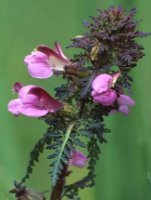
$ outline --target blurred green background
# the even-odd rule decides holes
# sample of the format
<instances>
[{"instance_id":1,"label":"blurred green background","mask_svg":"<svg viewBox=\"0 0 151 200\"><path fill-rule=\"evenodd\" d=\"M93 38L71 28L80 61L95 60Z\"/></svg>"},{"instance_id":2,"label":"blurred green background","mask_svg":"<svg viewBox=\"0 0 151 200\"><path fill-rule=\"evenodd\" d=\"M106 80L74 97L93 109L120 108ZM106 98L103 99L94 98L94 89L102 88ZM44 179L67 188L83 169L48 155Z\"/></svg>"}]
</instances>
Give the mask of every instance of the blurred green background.
<instances>
[{"instance_id":1,"label":"blurred green background","mask_svg":"<svg viewBox=\"0 0 151 200\"><path fill-rule=\"evenodd\" d=\"M30 77L23 63L24 56L28 54L33 48L39 44L46 44L51 47L56 40L60 42L63 47L67 46L70 42L70 38L83 33L82 21L92 15L96 15L96 8L106 8L110 5L121 5L128 9L135 6L138 11L137 18L145 20L140 25L140 29L144 31L151 32L151 26L150 22L151 18L151 0L83 0L46 0L42 1L34 0L0 0L0 66L1 70L0 77L0 170L0 200L13 200L12 196L8 194L8 190L12 188L14 179L19 180L24 174L28 159L29 152L34 144L46 129L44 122L38 120L21 116L16 118L7 112L7 104L10 99L14 98L11 89L14 82L19 81L28 84L36 84L44 86L52 93L55 86L58 85L58 80L53 78L46 80L35 80ZM133 75L135 79L133 90L134 97L136 101L136 105L128 117L124 117L119 114L113 116L107 119L108 127L112 129L112 133L105 136L109 143L101 146L102 151L101 158L97 166L96 188L82 191L82 200L147 200L151 199L151 189L148 184L147 179L147 174L151 172L151 71L151 38L139 40L139 42L145 46L145 52L146 56L139 62L138 67L134 70ZM45 153L41 158L40 164L37 164L35 171L27 185L41 191L49 188L48 163ZM65 49L65 52L69 57L73 55L73 51ZM77 170L74 176L82 176L82 170Z\"/></svg>"}]
</instances>

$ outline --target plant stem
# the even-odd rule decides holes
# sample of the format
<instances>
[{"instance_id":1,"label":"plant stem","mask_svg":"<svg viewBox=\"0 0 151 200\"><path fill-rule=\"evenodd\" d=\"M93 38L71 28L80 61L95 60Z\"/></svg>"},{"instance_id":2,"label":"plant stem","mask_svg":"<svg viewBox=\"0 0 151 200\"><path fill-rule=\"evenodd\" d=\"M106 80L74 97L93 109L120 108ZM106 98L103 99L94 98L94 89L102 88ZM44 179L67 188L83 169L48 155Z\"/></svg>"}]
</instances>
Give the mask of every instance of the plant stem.
<instances>
[{"instance_id":1,"label":"plant stem","mask_svg":"<svg viewBox=\"0 0 151 200\"><path fill-rule=\"evenodd\" d=\"M67 168L68 170L68 165L65 165L64 163L62 171L59 177L59 179L53 189L50 196L50 200L61 200L62 198L62 194L64 187L65 183L65 179L68 174ZM71 121L73 122L70 122L68 126L66 131L64 144L62 148L62 150L60 154L61 154L68 140L73 128L75 124L75 121Z\"/></svg>"},{"instance_id":2,"label":"plant stem","mask_svg":"<svg viewBox=\"0 0 151 200\"><path fill-rule=\"evenodd\" d=\"M52 191L50 198L50 200L61 200L62 198L62 193L64 188L65 182L65 177L66 177L68 173L67 172L67 167L69 166L65 165L64 166L62 172L59 177L59 179Z\"/></svg>"}]
</instances>

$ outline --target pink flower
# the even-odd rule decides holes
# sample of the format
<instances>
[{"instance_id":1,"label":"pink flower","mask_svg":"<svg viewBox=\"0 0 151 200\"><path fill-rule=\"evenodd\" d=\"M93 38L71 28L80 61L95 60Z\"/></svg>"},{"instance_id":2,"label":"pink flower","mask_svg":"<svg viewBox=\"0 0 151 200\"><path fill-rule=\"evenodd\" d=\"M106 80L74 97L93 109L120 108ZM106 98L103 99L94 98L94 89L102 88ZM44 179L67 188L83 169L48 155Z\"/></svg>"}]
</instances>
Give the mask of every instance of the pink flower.
<instances>
[{"instance_id":1,"label":"pink flower","mask_svg":"<svg viewBox=\"0 0 151 200\"><path fill-rule=\"evenodd\" d=\"M18 98L10 101L8 104L8 111L9 111L15 115L17 116L21 114L32 117L41 117L47 115L48 113L52 113L57 111L57 110L62 108L63 106L61 103L56 100L51 96L42 88L34 85L30 85L24 86L20 83L15 83L14 86L14 91L18 93Z\"/></svg>"},{"instance_id":2,"label":"pink flower","mask_svg":"<svg viewBox=\"0 0 151 200\"><path fill-rule=\"evenodd\" d=\"M88 159L87 158L82 152L76 150L71 153L71 158L69 162L69 165L73 165L77 167L81 168L85 166Z\"/></svg>"},{"instance_id":3,"label":"pink flower","mask_svg":"<svg viewBox=\"0 0 151 200\"><path fill-rule=\"evenodd\" d=\"M109 90L105 91L107 92L97 93L94 89L91 94L93 98L94 102L99 103L105 106L108 106L113 104L117 97L116 92L114 90L110 89Z\"/></svg>"},{"instance_id":4,"label":"pink flower","mask_svg":"<svg viewBox=\"0 0 151 200\"><path fill-rule=\"evenodd\" d=\"M129 106L130 107L135 105L135 101L129 96L123 94L119 94L121 95L117 98L117 101L119 105L119 106L118 110L124 114L126 115L129 114L130 110Z\"/></svg>"},{"instance_id":5,"label":"pink flower","mask_svg":"<svg viewBox=\"0 0 151 200\"><path fill-rule=\"evenodd\" d=\"M53 75L53 72L57 72L64 71L64 66L71 64L70 60L65 56L62 50L60 45L57 43L55 43L55 48L54 50L46 46L42 45L38 46L31 54L26 56L24 60L25 64L27 65L29 74L33 77L36 78L41 78L39 79L47 78Z\"/></svg>"},{"instance_id":6,"label":"pink flower","mask_svg":"<svg viewBox=\"0 0 151 200\"><path fill-rule=\"evenodd\" d=\"M117 98L117 96L116 91L111 88L115 86L114 85L117 79L119 78L120 74L119 72L113 75L105 74L98 75L93 81L92 84L92 89L93 89L91 93L92 96L94 101L95 102L99 103L105 106L107 106L111 105L115 102Z\"/></svg>"}]
</instances>

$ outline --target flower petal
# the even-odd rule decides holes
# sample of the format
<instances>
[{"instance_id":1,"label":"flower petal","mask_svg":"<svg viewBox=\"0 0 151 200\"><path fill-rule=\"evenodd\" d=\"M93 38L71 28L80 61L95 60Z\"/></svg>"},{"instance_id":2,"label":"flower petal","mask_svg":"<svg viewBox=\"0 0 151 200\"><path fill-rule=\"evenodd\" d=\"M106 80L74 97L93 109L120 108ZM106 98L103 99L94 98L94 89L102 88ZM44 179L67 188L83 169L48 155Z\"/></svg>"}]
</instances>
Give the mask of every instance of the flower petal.
<instances>
[{"instance_id":1,"label":"flower petal","mask_svg":"<svg viewBox=\"0 0 151 200\"><path fill-rule=\"evenodd\" d=\"M32 85L29 85L22 87L19 91L18 95L20 99L23 99L26 94L28 94L28 92L31 91L29 90L38 86Z\"/></svg>"},{"instance_id":2,"label":"flower petal","mask_svg":"<svg viewBox=\"0 0 151 200\"><path fill-rule=\"evenodd\" d=\"M92 88L99 93L105 92L106 91L110 88L110 84L112 80L112 76L107 74L100 74L102 75L98 75L93 81L92 84Z\"/></svg>"},{"instance_id":3,"label":"flower petal","mask_svg":"<svg viewBox=\"0 0 151 200\"><path fill-rule=\"evenodd\" d=\"M134 106L135 105L135 101L129 96L123 94L120 94L119 98L118 96L118 103L121 105L125 105Z\"/></svg>"},{"instance_id":4,"label":"flower petal","mask_svg":"<svg viewBox=\"0 0 151 200\"><path fill-rule=\"evenodd\" d=\"M59 43L55 42L55 52L59 54L60 56L68 61L69 61L69 60L65 55L63 52L61 47Z\"/></svg>"},{"instance_id":5,"label":"flower petal","mask_svg":"<svg viewBox=\"0 0 151 200\"><path fill-rule=\"evenodd\" d=\"M113 90L111 89L105 92L103 92L100 94L95 91L92 91L91 96L92 94L94 102L100 103L101 104L105 106L109 106L113 104L117 98L116 92Z\"/></svg>"},{"instance_id":6,"label":"flower petal","mask_svg":"<svg viewBox=\"0 0 151 200\"><path fill-rule=\"evenodd\" d=\"M49 58L49 63L53 63L53 70L58 71L64 71L64 66L68 65L69 63L69 62L65 60L58 56L53 56L52 54Z\"/></svg>"},{"instance_id":7,"label":"flower petal","mask_svg":"<svg viewBox=\"0 0 151 200\"><path fill-rule=\"evenodd\" d=\"M42 52L48 56L49 64L52 65L52 68L57 71L64 71L64 66L67 65L71 64L71 63L67 57L65 57L61 49L62 48L58 46L58 45L57 43L56 51L44 45L41 45L37 47L37 50L41 52Z\"/></svg>"},{"instance_id":8,"label":"flower petal","mask_svg":"<svg viewBox=\"0 0 151 200\"><path fill-rule=\"evenodd\" d=\"M16 116L20 115L21 114L19 110L22 104L20 99L15 99L13 100L12 100L9 102L7 108L8 106L8 111L15 115Z\"/></svg>"},{"instance_id":9,"label":"flower petal","mask_svg":"<svg viewBox=\"0 0 151 200\"><path fill-rule=\"evenodd\" d=\"M39 51L35 50L31 52L31 54L26 56L24 60L24 63L28 65L30 63L38 63L42 61L47 61L48 56L45 54Z\"/></svg>"},{"instance_id":10,"label":"flower petal","mask_svg":"<svg viewBox=\"0 0 151 200\"><path fill-rule=\"evenodd\" d=\"M22 100L20 101L22 101L22 105L19 108L19 112L24 115L26 116L35 117L40 117L46 115L49 111L44 108L44 106L39 104L38 99L35 95L29 94L25 94Z\"/></svg>"},{"instance_id":11,"label":"flower petal","mask_svg":"<svg viewBox=\"0 0 151 200\"><path fill-rule=\"evenodd\" d=\"M128 115L130 111L129 107L126 105L120 105L119 107L119 111L123 113L124 115Z\"/></svg>"},{"instance_id":12,"label":"flower petal","mask_svg":"<svg viewBox=\"0 0 151 200\"><path fill-rule=\"evenodd\" d=\"M52 70L52 63L48 62L48 56L43 53L39 51L35 51L30 55L26 56L24 61L27 66L28 66L28 70L30 75L35 78L40 78L40 79L44 78L48 78L53 75Z\"/></svg>"},{"instance_id":13,"label":"flower petal","mask_svg":"<svg viewBox=\"0 0 151 200\"><path fill-rule=\"evenodd\" d=\"M35 95L38 99L39 102L38 102L41 106L46 107L44 108L50 112L54 112L63 107L63 104L58 101L55 99L48 93L43 89L39 87L34 87L29 90L29 94Z\"/></svg>"},{"instance_id":14,"label":"flower petal","mask_svg":"<svg viewBox=\"0 0 151 200\"><path fill-rule=\"evenodd\" d=\"M52 76L53 74L52 69L50 67L51 63L47 64L43 63L37 63L33 64L29 64L28 67L28 71L30 75L34 78L40 78L38 79L48 78Z\"/></svg>"},{"instance_id":15,"label":"flower petal","mask_svg":"<svg viewBox=\"0 0 151 200\"><path fill-rule=\"evenodd\" d=\"M88 159L87 158L82 152L78 151L73 151L71 155L71 158L69 162L69 165L75 165L73 166L80 167L81 168L85 166Z\"/></svg>"},{"instance_id":16,"label":"flower petal","mask_svg":"<svg viewBox=\"0 0 151 200\"><path fill-rule=\"evenodd\" d=\"M23 86L23 84L19 82L16 82L13 87L13 91L18 93Z\"/></svg>"},{"instance_id":17,"label":"flower petal","mask_svg":"<svg viewBox=\"0 0 151 200\"><path fill-rule=\"evenodd\" d=\"M121 73L122 72L117 72L113 74L112 77L112 81L111 85L113 88L118 78L120 77Z\"/></svg>"},{"instance_id":18,"label":"flower petal","mask_svg":"<svg viewBox=\"0 0 151 200\"><path fill-rule=\"evenodd\" d=\"M43 110L38 107L33 107L33 104L32 106L29 104L24 104L20 109L20 113L26 116L33 117L41 117L46 115L47 113L48 115L48 111L47 110Z\"/></svg>"}]
</instances>

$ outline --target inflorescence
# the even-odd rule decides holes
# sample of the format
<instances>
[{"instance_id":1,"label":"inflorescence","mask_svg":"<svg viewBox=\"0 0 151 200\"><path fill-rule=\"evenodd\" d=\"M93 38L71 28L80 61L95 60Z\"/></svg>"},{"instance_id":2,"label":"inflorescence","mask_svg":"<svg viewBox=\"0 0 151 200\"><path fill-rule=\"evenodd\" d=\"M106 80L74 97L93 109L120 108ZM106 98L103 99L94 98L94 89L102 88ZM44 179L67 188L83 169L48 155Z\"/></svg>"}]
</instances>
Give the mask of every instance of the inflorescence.
<instances>
[{"instance_id":1,"label":"inflorescence","mask_svg":"<svg viewBox=\"0 0 151 200\"><path fill-rule=\"evenodd\" d=\"M56 80L59 75L65 80L65 83L55 88L56 93L54 98L43 88L33 85L24 85L18 82L14 84L14 90L19 96L15 99L10 101L8 105L8 110L16 116L22 115L40 118L49 125L46 132L35 145L30 154L29 162L26 173L20 183L15 183L15 188L11 191L16 194L17 199L31 195L30 190L23 185L33 171L34 164L38 161L39 156L46 148L49 152L51 184L52 189L50 200L61 200L65 195L70 199L80 199L78 192L80 188L90 187L95 184L95 168L96 162L99 158L100 150L99 143L107 142L103 135L111 131L105 127L104 116L110 117L110 115L119 112L125 115L129 114L131 107L135 105L134 99L130 96L131 92L131 85L133 80L129 73L136 67L138 60L144 56L144 48L136 42L136 38L150 35L136 29L139 22L134 20L136 9L132 9L128 14L122 7L111 7L106 10L98 10L98 17L91 17L91 21L84 21L84 27L88 30L85 34L76 36L72 40L72 44L67 48L81 48L81 53L74 55L72 60L65 56L59 43L55 43L54 50L44 45L40 45L33 50L30 55L26 56L24 62L27 66L29 74L34 78L44 79L57 75ZM87 166L87 175L74 183L67 185L65 180L72 174L69 168L70 164L80 168ZM35 199L45 200L42 194L36 194L40 197ZM80 150L87 149L88 153L87 156Z\"/></svg>"}]
</instances>

